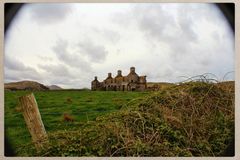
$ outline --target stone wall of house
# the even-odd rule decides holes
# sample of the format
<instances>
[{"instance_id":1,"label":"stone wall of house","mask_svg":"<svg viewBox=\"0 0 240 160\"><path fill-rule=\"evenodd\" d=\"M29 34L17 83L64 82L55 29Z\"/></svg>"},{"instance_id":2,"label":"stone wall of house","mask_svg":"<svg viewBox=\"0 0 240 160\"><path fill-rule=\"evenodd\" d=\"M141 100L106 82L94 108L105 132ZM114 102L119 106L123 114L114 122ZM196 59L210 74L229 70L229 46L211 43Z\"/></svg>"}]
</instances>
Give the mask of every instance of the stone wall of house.
<instances>
[{"instance_id":1,"label":"stone wall of house","mask_svg":"<svg viewBox=\"0 0 240 160\"><path fill-rule=\"evenodd\" d=\"M98 82L97 77L92 81L91 85L91 89L93 90L97 90L114 91L143 91L147 89L146 80L146 76L138 76L138 75L135 71L135 67L131 67L130 70L129 74L126 76L122 76L122 74L121 70L118 70L117 73L116 77L113 78L111 73L108 73L108 77L102 82Z\"/></svg>"}]
</instances>

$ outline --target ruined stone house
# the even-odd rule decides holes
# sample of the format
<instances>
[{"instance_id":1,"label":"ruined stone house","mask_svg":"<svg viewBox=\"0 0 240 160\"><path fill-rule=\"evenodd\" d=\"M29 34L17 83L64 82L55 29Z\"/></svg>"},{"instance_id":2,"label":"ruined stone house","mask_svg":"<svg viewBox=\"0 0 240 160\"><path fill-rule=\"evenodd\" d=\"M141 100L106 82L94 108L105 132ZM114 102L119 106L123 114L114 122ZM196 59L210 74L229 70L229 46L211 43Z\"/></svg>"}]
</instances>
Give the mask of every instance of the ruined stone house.
<instances>
[{"instance_id":1,"label":"ruined stone house","mask_svg":"<svg viewBox=\"0 0 240 160\"><path fill-rule=\"evenodd\" d=\"M143 91L147 89L146 80L146 76L138 76L138 75L135 71L135 67L131 67L130 69L130 73L126 76L122 76L121 70L118 70L116 77L113 78L111 73L108 73L108 77L102 82L99 82L96 76L92 82L91 85L91 90L95 90L114 91Z\"/></svg>"}]
</instances>

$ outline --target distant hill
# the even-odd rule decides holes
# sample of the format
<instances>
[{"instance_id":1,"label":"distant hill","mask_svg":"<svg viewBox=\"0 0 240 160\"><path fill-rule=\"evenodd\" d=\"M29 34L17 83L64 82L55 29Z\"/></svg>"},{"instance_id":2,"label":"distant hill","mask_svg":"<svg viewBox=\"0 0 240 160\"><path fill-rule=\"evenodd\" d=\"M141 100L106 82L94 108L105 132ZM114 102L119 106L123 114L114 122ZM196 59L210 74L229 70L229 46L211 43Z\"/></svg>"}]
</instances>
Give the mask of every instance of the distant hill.
<instances>
[{"instance_id":1,"label":"distant hill","mask_svg":"<svg viewBox=\"0 0 240 160\"><path fill-rule=\"evenodd\" d=\"M49 88L42 84L34 81L20 81L18 82L5 83L4 85L4 89L9 90L27 90L36 91L49 90Z\"/></svg>"},{"instance_id":2,"label":"distant hill","mask_svg":"<svg viewBox=\"0 0 240 160\"><path fill-rule=\"evenodd\" d=\"M62 88L56 85L52 85L50 86L46 86L51 90L62 90Z\"/></svg>"}]
</instances>

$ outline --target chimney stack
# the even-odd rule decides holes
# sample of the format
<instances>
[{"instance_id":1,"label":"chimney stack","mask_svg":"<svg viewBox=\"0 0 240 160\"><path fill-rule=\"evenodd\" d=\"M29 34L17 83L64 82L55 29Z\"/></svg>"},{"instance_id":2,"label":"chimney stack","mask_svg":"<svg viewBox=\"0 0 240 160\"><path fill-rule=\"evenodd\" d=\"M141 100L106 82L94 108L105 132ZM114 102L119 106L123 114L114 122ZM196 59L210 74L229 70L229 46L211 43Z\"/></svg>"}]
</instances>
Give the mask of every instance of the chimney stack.
<instances>
[{"instance_id":1,"label":"chimney stack","mask_svg":"<svg viewBox=\"0 0 240 160\"><path fill-rule=\"evenodd\" d=\"M95 76L95 80L97 80L97 76Z\"/></svg>"},{"instance_id":2,"label":"chimney stack","mask_svg":"<svg viewBox=\"0 0 240 160\"><path fill-rule=\"evenodd\" d=\"M135 73L135 67L131 67L130 69L130 73Z\"/></svg>"},{"instance_id":3,"label":"chimney stack","mask_svg":"<svg viewBox=\"0 0 240 160\"><path fill-rule=\"evenodd\" d=\"M108 78L112 78L112 74L110 73L108 73Z\"/></svg>"},{"instance_id":4,"label":"chimney stack","mask_svg":"<svg viewBox=\"0 0 240 160\"><path fill-rule=\"evenodd\" d=\"M118 76L122 76L121 70L119 70L117 71L118 75Z\"/></svg>"}]
</instances>

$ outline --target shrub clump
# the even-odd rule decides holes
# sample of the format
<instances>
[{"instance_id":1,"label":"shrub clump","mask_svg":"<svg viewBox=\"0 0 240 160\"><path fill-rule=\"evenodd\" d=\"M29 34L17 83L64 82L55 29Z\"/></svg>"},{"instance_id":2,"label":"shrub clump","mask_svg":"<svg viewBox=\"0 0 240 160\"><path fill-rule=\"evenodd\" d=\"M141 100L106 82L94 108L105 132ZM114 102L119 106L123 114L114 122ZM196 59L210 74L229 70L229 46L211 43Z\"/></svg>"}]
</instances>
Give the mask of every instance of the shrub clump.
<instances>
[{"instance_id":1,"label":"shrub clump","mask_svg":"<svg viewBox=\"0 0 240 160\"><path fill-rule=\"evenodd\" d=\"M224 151L234 136L234 92L228 90L216 84L203 83L199 82L190 82L180 85L176 85L161 91L155 92L143 99L136 99L131 101L123 106L120 111L112 113L106 116L99 117L94 121L88 122L74 131L60 131L49 134L49 145L39 153L35 153L36 156L220 156Z\"/></svg>"}]
</instances>

